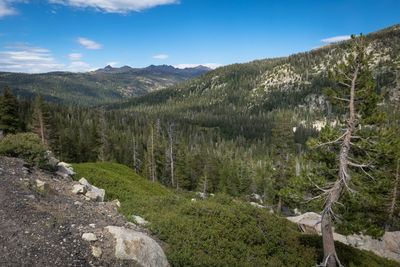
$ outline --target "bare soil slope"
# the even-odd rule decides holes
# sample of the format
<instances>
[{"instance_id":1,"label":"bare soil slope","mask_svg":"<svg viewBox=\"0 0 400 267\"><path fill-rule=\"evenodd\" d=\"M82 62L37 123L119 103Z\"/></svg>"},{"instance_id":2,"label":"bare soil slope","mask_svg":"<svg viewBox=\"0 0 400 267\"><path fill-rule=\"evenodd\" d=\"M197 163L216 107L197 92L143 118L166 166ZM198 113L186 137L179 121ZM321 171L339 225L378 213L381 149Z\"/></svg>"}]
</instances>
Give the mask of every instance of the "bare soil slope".
<instances>
[{"instance_id":1,"label":"bare soil slope","mask_svg":"<svg viewBox=\"0 0 400 267\"><path fill-rule=\"evenodd\" d=\"M101 231L107 225L121 226L138 230L133 224L127 223L122 215L118 214L116 204L109 202L96 202L85 199L83 195L75 195L71 193L72 181L61 177L54 174L27 166L23 160L14 158L0 157L0 266L135 266L132 262L117 260L113 257L113 242L111 237ZM101 242L103 249L100 257L93 256L92 248L97 242ZM99 240L90 242L82 239L82 234L88 232L95 233ZM38 188L37 179L48 184Z\"/></svg>"}]
</instances>

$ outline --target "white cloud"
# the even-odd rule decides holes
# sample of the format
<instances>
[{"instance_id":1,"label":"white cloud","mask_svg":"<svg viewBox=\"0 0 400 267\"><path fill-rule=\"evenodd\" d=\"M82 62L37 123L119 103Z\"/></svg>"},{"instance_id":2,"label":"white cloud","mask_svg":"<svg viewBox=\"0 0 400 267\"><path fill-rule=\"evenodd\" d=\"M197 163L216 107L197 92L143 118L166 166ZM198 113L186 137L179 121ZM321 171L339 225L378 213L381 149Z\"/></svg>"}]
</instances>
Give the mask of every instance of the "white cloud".
<instances>
[{"instance_id":1,"label":"white cloud","mask_svg":"<svg viewBox=\"0 0 400 267\"><path fill-rule=\"evenodd\" d=\"M202 64L180 64L173 67L181 69L189 68L193 68L201 65L212 69L215 69L221 66L222 66L222 64L214 63L206 63Z\"/></svg>"},{"instance_id":2,"label":"white cloud","mask_svg":"<svg viewBox=\"0 0 400 267\"><path fill-rule=\"evenodd\" d=\"M109 66L114 67L118 64L120 63L118 62L109 62L105 65L111 65Z\"/></svg>"},{"instance_id":3,"label":"white cloud","mask_svg":"<svg viewBox=\"0 0 400 267\"><path fill-rule=\"evenodd\" d=\"M157 55L153 56L154 59L159 59L163 60L168 58L168 55L162 54Z\"/></svg>"},{"instance_id":4,"label":"white cloud","mask_svg":"<svg viewBox=\"0 0 400 267\"><path fill-rule=\"evenodd\" d=\"M66 66L58 62L52 57L50 50L36 47L32 47L26 44L21 44L21 43L14 46L5 47L7 50L0 51L0 70L3 71L19 72L38 73L53 71L62 69Z\"/></svg>"},{"instance_id":5,"label":"white cloud","mask_svg":"<svg viewBox=\"0 0 400 267\"><path fill-rule=\"evenodd\" d=\"M67 68L68 71L75 72L86 72L90 70L91 68L89 64L85 62L81 61L73 61Z\"/></svg>"},{"instance_id":6,"label":"white cloud","mask_svg":"<svg viewBox=\"0 0 400 267\"><path fill-rule=\"evenodd\" d=\"M72 53L68 55L69 59L72 61L80 60L81 59L83 55L80 53Z\"/></svg>"},{"instance_id":7,"label":"white cloud","mask_svg":"<svg viewBox=\"0 0 400 267\"><path fill-rule=\"evenodd\" d=\"M50 3L60 4L70 6L84 8L93 8L96 10L108 13L127 13L131 11L139 11L161 5L172 4L179 3L179 0L49 0Z\"/></svg>"},{"instance_id":8,"label":"white cloud","mask_svg":"<svg viewBox=\"0 0 400 267\"><path fill-rule=\"evenodd\" d=\"M81 37L76 40L87 49L94 50L100 49L104 46L103 45L95 42L86 38L83 38Z\"/></svg>"},{"instance_id":9,"label":"white cloud","mask_svg":"<svg viewBox=\"0 0 400 267\"><path fill-rule=\"evenodd\" d=\"M349 35L346 35L342 36L337 36L324 39L323 39L319 41L329 43L333 42L337 42L346 40L351 39L351 36Z\"/></svg>"}]
</instances>

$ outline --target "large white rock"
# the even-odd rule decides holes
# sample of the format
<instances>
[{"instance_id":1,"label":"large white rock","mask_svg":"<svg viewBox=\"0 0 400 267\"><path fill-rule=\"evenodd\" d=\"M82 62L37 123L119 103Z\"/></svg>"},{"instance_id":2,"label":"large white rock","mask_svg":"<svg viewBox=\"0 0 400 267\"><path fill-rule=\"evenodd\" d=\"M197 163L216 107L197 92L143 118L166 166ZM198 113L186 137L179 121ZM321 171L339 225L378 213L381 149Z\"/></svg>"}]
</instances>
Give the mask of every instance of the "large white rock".
<instances>
[{"instance_id":1,"label":"large white rock","mask_svg":"<svg viewBox=\"0 0 400 267\"><path fill-rule=\"evenodd\" d=\"M95 201L102 202L104 201L105 191L104 189L101 189L94 186L90 184L89 183L85 178L81 178L79 181L79 183L87 188L87 193L86 191L85 196Z\"/></svg>"},{"instance_id":2,"label":"large white rock","mask_svg":"<svg viewBox=\"0 0 400 267\"><path fill-rule=\"evenodd\" d=\"M112 226L108 226L104 228L112 234L115 239L115 245L114 252L116 258L124 260L133 260L139 265L145 267L160 267L169 266L167 259L164 252L157 242L156 242L148 236L143 233L122 227Z\"/></svg>"}]
</instances>

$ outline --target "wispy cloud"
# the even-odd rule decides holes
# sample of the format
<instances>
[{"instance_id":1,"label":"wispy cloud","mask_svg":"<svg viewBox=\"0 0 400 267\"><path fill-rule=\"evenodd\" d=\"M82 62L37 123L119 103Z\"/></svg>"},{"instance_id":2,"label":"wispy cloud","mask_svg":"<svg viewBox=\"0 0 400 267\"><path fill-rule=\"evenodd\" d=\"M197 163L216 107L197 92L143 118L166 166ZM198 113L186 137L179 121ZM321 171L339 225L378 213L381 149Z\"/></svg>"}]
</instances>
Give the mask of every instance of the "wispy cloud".
<instances>
[{"instance_id":1,"label":"wispy cloud","mask_svg":"<svg viewBox=\"0 0 400 267\"><path fill-rule=\"evenodd\" d=\"M168 55L162 54L157 55L153 56L154 59L162 59L163 60L168 58Z\"/></svg>"},{"instance_id":2,"label":"wispy cloud","mask_svg":"<svg viewBox=\"0 0 400 267\"><path fill-rule=\"evenodd\" d=\"M87 49L94 50L100 49L104 46L103 45L95 42L86 38L81 37L77 39L77 43L78 42Z\"/></svg>"},{"instance_id":3,"label":"wispy cloud","mask_svg":"<svg viewBox=\"0 0 400 267\"><path fill-rule=\"evenodd\" d=\"M90 70L91 68L89 64L85 62L81 61L73 61L75 62L71 62L71 63L67 68L68 71L75 72L86 72Z\"/></svg>"},{"instance_id":4,"label":"wispy cloud","mask_svg":"<svg viewBox=\"0 0 400 267\"><path fill-rule=\"evenodd\" d=\"M51 54L51 51L47 49L36 47L32 47L26 44L18 44L15 46L9 46L4 48L8 50L4 50L0 51L0 70L5 71L19 72L38 73L53 71L62 69L66 66L60 63L55 60Z\"/></svg>"},{"instance_id":5,"label":"wispy cloud","mask_svg":"<svg viewBox=\"0 0 400 267\"><path fill-rule=\"evenodd\" d=\"M15 1L5 0L0 0L0 18L1 18L5 16L12 15L16 14L16 11L11 5L12 2L16 2Z\"/></svg>"},{"instance_id":6,"label":"wispy cloud","mask_svg":"<svg viewBox=\"0 0 400 267\"><path fill-rule=\"evenodd\" d=\"M68 55L69 59L72 61L76 61L81 59L83 55L80 53L72 53Z\"/></svg>"},{"instance_id":7,"label":"wispy cloud","mask_svg":"<svg viewBox=\"0 0 400 267\"><path fill-rule=\"evenodd\" d=\"M322 42L329 43L333 42L337 42L346 40L351 39L351 36L349 35L345 35L343 36L336 36L320 40Z\"/></svg>"},{"instance_id":8,"label":"wispy cloud","mask_svg":"<svg viewBox=\"0 0 400 267\"><path fill-rule=\"evenodd\" d=\"M207 68L215 69L222 66L222 64L214 63L205 63L201 64L180 64L173 67L181 69L189 68L193 68L201 65L202 66L209 67Z\"/></svg>"},{"instance_id":9,"label":"wispy cloud","mask_svg":"<svg viewBox=\"0 0 400 267\"><path fill-rule=\"evenodd\" d=\"M91 1L85 0L49 0L50 3L60 4L68 6L78 7L83 8L93 8L99 11L109 13L127 13L131 11L139 11L161 5L174 4L179 3L179 0L89 0Z\"/></svg>"}]
</instances>

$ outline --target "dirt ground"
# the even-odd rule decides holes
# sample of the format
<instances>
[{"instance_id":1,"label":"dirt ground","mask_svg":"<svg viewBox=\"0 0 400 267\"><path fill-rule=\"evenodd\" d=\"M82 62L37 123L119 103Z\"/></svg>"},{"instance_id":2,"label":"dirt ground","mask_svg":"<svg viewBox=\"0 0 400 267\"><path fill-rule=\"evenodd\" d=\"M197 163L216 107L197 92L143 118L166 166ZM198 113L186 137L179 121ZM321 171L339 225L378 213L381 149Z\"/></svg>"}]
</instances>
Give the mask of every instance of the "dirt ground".
<instances>
[{"instance_id":1,"label":"dirt ground","mask_svg":"<svg viewBox=\"0 0 400 267\"><path fill-rule=\"evenodd\" d=\"M109 225L120 226L135 229L135 225L126 222L124 216L118 214L117 207L113 202L95 202L87 199L82 195L74 195L71 191L73 183L72 179L66 179L55 174L30 167L23 160L14 158L0 157L0 266L132 266L136 265L131 262L113 259L113 243L111 236L103 233L103 228ZM82 239L82 233L96 233L99 240L90 242ZM92 246L102 247L102 254L99 258L92 255ZM38 188L37 179L48 184Z\"/></svg>"}]
</instances>

